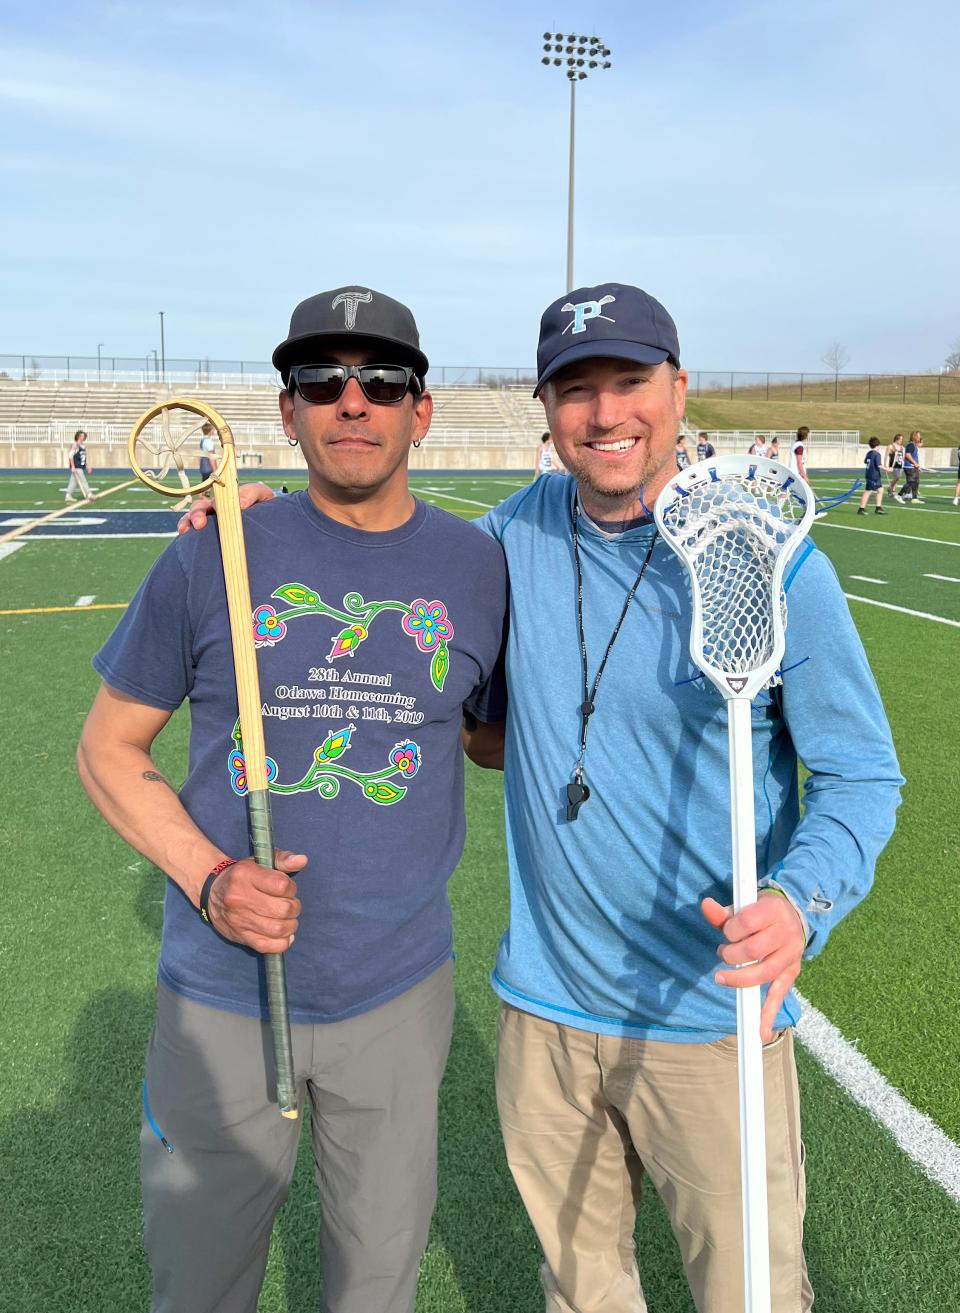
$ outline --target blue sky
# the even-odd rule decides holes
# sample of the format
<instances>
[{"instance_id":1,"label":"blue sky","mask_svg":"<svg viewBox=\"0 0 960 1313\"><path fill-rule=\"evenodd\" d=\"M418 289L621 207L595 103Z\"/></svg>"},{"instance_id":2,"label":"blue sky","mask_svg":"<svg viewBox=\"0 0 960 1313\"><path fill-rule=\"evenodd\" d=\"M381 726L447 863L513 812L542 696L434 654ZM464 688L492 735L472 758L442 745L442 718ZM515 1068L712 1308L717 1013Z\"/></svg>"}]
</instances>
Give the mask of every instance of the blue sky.
<instances>
[{"instance_id":1,"label":"blue sky","mask_svg":"<svg viewBox=\"0 0 960 1313\"><path fill-rule=\"evenodd\" d=\"M413 307L427 354L438 364L527 365L534 357L539 314L564 289L568 89L560 70L540 65L543 31L597 32L612 49L613 68L581 85L577 103L576 282L633 281L660 297L678 322L684 364L700 369L823 370L821 356L834 339L847 346L851 371L937 368L960 333L960 177L956 86L960 9L954 0L805 0L801 3L688 0L672 7L628 3L442 4L169 1L18 4L0 2L0 353L142 354L159 345L159 309L165 312L167 355L264 360L284 333L292 304L311 293L354 281L393 294Z\"/></svg>"}]
</instances>

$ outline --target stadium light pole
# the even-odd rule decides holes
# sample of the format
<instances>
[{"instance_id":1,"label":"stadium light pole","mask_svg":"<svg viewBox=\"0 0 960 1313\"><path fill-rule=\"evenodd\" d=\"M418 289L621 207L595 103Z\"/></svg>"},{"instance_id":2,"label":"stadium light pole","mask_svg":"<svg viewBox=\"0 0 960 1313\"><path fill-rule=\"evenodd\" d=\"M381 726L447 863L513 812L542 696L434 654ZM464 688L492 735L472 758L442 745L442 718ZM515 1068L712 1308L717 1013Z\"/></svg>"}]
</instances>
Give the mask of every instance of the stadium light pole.
<instances>
[{"instance_id":1,"label":"stadium light pole","mask_svg":"<svg viewBox=\"0 0 960 1313\"><path fill-rule=\"evenodd\" d=\"M165 384L165 350L164 327L164 311L159 312L160 326L161 350L161 378Z\"/></svg>"},{"instance_id":2,"label":"stadium light pole","mask_svg":"<svg viewBox=\"0 0 960 1313\"><path fill-rule=\"evenodd\" d=\"M597 35L588 37L580 35L544 32L542 65L563 68L570 86L568 198L567 254L566 259L566 291L573 290L575 143L575 131L576 87L578 82L586 79L590 72L609 69L612 65L609 59L611 52Z\"/></svg>"},{"instance_id":3,"label":"stadium light pole","mask_svg":"<svg viewBox=\"0 0 960 1313\"><path fill-rule=\"evenodd\" d=\"M101 382L101 349L105 344L101 343L97 343L98 383Z\"/></svg>"}]
</instances>

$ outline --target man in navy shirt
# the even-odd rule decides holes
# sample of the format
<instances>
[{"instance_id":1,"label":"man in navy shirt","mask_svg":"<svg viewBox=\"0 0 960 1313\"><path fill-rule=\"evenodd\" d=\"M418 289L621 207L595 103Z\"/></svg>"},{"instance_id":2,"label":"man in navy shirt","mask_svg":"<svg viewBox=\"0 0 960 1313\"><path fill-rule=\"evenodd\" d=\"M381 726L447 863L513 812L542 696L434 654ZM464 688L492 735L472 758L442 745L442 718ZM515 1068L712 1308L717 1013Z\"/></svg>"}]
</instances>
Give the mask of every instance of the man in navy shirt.
<instances>
[{"instance_id":1,"label":"man in navy shirt","mask_svg":"<svg viewBox=\"0 0 960 1313\"><path fill-rule=\"evenodd\" d=\"M371 289L348 286L301 302L273 359L285 384L279 403L286 435L301 446L309 472L309 489L273 501L245 524L277 853L275 869L260 868L247 853L246 781L217 531L180 537L163 553L94 664L104 681L85 727L77 760L91 799L121 835L167 874L156 1022L147 1057L141 1149L146 1248L154 1278L153 1313L255 1313L274 1219L286 1195L297 1153L299 1124L278 1115L264 1003L262 952L285 952L297 1091L308 1096L322 1217L323 1306L331 1313L411 1313L436 1190L437 1092L448 1052L453 1013L451 914L445 888L464 841L462 722L465 707L477 723L506 714L488 682L501 648L506 576L500 546L468 523L413 498L407 482L408 451L425 437L433 411L415 321L406 307ZM154 767L151 744L185 697L191 705L190 769L179 795ZM197 914L201 891L211 876L207 923Z\"/></svg>"}]
</instances>

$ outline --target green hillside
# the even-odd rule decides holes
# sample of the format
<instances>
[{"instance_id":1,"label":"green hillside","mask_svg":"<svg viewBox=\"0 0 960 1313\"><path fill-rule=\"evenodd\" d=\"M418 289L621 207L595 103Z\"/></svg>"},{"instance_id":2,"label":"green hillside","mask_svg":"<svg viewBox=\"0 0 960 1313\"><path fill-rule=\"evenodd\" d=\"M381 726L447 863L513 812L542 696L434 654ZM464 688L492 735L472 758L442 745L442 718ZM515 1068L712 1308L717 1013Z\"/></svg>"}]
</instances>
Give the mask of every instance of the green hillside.
<instances>
[{"instance_id":1,"label":"green hillside","mask_svg":"<svg viewBox=\"0 0 960 1313\"><path fill-rule=\"evenodd\" d=\"M710 399L688 397L685 417L692 426L708 429L790 430L804 424L813 429L858 429L863 441L875 433L885 444L897 430L907 435L912 429L920 428L926 446L956 446L960 441L960 403L944 404L903 404L891 402L851 402L744 399Z\"/></svg>"}]
</instances>

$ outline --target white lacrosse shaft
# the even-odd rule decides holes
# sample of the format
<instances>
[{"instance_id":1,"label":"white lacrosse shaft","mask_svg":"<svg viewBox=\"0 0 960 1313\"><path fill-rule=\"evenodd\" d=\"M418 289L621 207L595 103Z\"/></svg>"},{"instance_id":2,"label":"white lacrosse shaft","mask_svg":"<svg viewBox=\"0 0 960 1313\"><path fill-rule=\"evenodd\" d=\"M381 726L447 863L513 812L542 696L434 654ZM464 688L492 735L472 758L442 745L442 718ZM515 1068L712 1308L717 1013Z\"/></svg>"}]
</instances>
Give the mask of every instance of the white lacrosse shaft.
<instances>
[{"instance_id":1,"label":"white lacrosse shaft","mask_svg":"<svg viewBox=\"0 0 960 1313\"><path fill-rule=\"evenodd\" d=\"M735 913L757 901L756 845L751 702L778 674L785 647L784 575L787 563L800 545L815 515L815 502L810 486L779 464L756 456L713 457L677 473L660 493L654 508L655 521L666 543L688 569L692 596L690 658L727 701L732 844L733 900ZM771 1279L768 1231L764 1085L760 987L736 988L745 1298L744 1313L771 1313Z\"/></svg>"},{"instance_id":2,"label":"white lacrosse shaft","mask_svg":"<svg viewBox=\"0 0 960 1313\"><path fill-rule=\"evenodd\" d=\"M771 1292L768 1224L763 1052L760 1028L761 992L759 985L736 989L739 1096L739 1114L744 1274L744 1313L771 1313ZM733 902L735 914L758 900L757 882L751 699L739 697L727 701L733 880Z\"/></svg>"}]
</instances>

